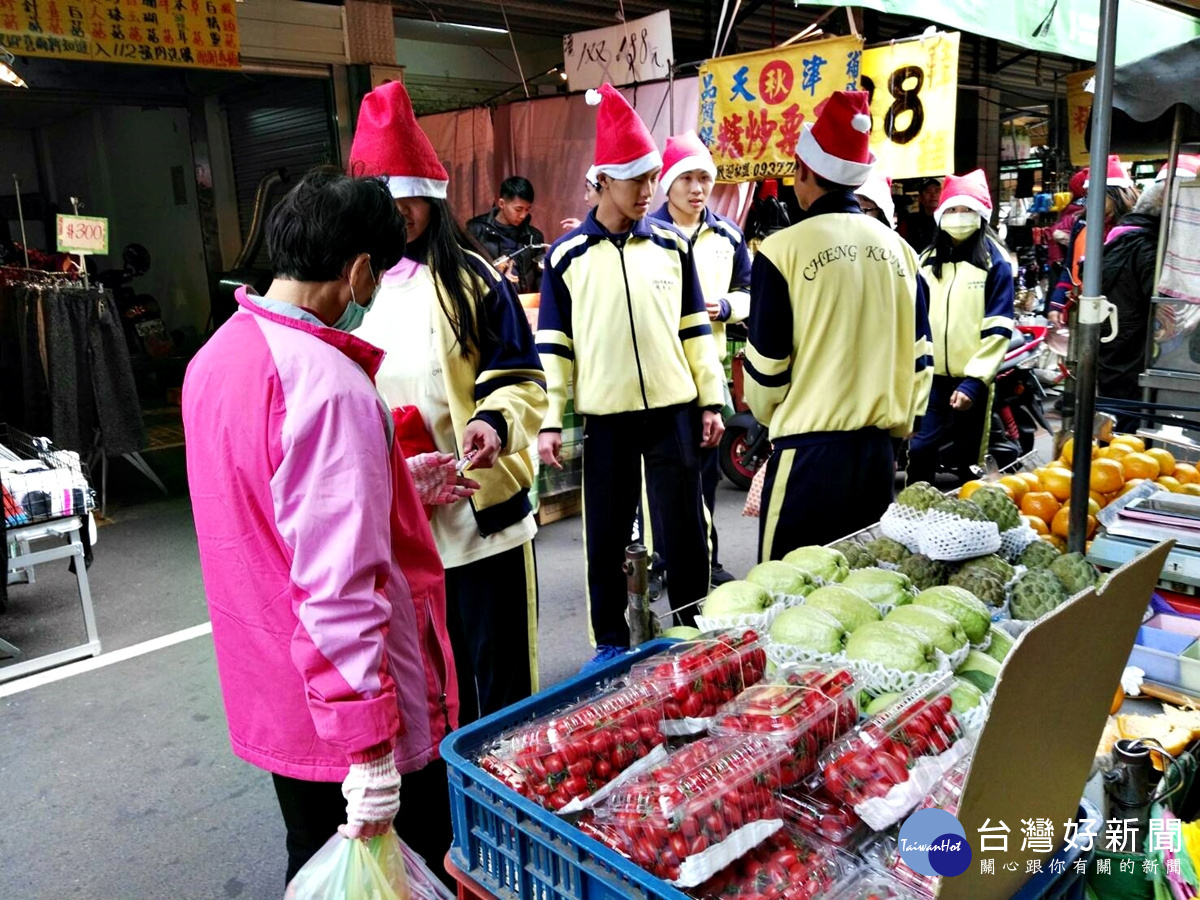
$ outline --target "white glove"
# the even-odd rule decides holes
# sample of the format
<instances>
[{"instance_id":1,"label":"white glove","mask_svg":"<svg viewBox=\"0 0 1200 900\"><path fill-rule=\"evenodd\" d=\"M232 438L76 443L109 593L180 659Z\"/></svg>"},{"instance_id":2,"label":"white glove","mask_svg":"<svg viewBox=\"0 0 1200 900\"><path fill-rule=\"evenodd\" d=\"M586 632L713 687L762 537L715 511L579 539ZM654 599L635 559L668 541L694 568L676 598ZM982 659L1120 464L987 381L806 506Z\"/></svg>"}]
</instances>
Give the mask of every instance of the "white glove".
<instances>
[{"instance_id":1,"label":"white glove","mask_svg":"<svg viewBox=\"0 0 1200 900\"><path fill-rule=\"evenodd\" d=\"M366 763L352 764L349 772L342 784L342 792L347 801L347 823L350 827L386 823L389 828L400 809L400 795L401 777L395 766L393 754L389 751L384 756Z\"/></svg>"},{"instance_id":2,"label":"white glove","mask_svg":"<svg viewBox=\"0 0 1200 900\"><path fill-rule=\"evenodd\" d=\"M450 504L473 494L479 486L475 481L458 476L455 458L450 454L435 453L431 452L417 455L406 460L417 492L422 504L430 506Z\"/></svg>"}]
</instances>

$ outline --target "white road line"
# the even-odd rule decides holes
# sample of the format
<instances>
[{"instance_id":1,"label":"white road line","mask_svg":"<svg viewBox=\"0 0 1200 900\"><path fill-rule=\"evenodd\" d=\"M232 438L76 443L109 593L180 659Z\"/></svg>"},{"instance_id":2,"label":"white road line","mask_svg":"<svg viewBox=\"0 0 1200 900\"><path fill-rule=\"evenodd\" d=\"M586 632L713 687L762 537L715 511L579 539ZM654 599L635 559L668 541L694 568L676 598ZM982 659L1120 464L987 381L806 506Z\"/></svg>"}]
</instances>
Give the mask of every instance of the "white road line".
<instances>
[{"instance_id":1,"label":"white road line","mask_svg":"<svg viewBox=\"0 0 1200 900\"><path fill-rule=\"evenodd\" d=\"M204 623L111 652L17 679L7 684L0 684L0 698L5 697L101 668L175 645L182 642L212 633L212 622Z\"/></svg>"}]
</instances>

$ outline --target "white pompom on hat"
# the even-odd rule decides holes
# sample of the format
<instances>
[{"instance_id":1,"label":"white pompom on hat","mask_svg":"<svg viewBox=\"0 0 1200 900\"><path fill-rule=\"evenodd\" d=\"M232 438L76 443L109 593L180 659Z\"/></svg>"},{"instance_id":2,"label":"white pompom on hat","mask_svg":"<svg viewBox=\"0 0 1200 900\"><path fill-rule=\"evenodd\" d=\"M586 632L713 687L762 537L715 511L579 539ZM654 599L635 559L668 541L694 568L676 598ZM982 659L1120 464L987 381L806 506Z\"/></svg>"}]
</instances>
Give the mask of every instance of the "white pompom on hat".
<instances>
[{"instance_id":1,"label":"white pompom on hat","mask_svg":"<svg viewBox=\"0 0 1200 900\"><path fill-rule=\"evenodd\" d=\"M589 105L598 105L597 132L593 169L617 179L635 178L662 166L662 158L650 132L642 120L621 94L611 84L605 83L597 90L589 90L584 97Z\"/></svg>"},{"instance_id":2,"label":"white pompom on hat","mask_svg":"<svg viewBox=\"0 0 1200 900\"><path fill-rule=\"evenodd\" d=\"M869 148L871 125L868 93L860 91L835 91L824 103L815 124L804 123L795 152L798 157L818 175L837 184L853 187L861 186L870 175L877 158Z\"/></svg>"}]
</instances>

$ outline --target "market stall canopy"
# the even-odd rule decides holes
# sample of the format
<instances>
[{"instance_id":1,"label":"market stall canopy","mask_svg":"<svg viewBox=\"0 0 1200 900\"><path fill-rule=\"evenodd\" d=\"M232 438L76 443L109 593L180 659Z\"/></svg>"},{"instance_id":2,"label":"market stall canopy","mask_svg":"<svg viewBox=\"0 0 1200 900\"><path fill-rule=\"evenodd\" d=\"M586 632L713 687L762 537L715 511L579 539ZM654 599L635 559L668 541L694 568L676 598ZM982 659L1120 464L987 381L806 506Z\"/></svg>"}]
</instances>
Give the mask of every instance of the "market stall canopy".
<instances>
[{"instance_id":1,"label":"market stall canopy","mask_svg":"<svg viewBox=\"0 0 1200 900\"><path fill-rule=\"evenodd\" d=\"M1116 68L1114 73L1113 114L1110 150L1119 153L1146 153L1165 150L1169 143L1177 105L1184 106L1182 142L1189 143L1200 141L1200 92L1196 89L1200 81L1200 38L1195 38L1185 43L1169 48Z\"/></svg>"},{"instance_id":2,"label":"market stall canopy","mask_svg":"<svg viewBox=\"0 0 1200 900\"><path fill-rule=\"evenodd\" d=\"M858 0L854 5L882 12L938 22L943 28L952 28L1003 41L1019 47L1091 61L1096 59L1098 27L1097 0L1029 0L1019 3L981 3L976 0ZM1150 0L1122 0L1118 22L1116 60L1120 64L1200 36L1200 21L1195 16ZM845 0L803 0L803 6L843 6ZM1198 0L1187 0L1187 6L1200 9Z\"/></svg>"}]
</instances>

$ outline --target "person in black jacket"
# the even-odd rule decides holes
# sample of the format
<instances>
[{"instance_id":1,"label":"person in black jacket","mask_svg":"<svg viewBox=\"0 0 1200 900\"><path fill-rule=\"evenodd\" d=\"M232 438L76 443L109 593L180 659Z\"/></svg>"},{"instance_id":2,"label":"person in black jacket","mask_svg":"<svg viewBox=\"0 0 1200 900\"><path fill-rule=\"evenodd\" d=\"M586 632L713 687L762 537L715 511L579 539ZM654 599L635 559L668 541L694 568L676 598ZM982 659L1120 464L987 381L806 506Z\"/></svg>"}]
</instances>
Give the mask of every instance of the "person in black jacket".
<instances>
[{"instance_id":1,"label":"person in black jacket","mask_svg":"<svg viewBox=\"0 0 1200 900\"><path fill-rule=\"evenodd\" d=\"M1152 297L1154 290L1158 237L1163 203L1163 183L1155 183L1143 193L1130 213L1124 216L1108 235L1103 256L1101 293L1117 308L1117 335L1111 342L1100 344L1098 381L1099 395L1108 398L1138 400L1142 397L1137 377L1144 369ZM1135 432L1141 422L1135 417L1118 417L1117 428L1122 431Z\"/></svg>"},{"instance_id":2,"label":"person in black jacket","mask_svg":"<svg viewBox=\"0 0 1200 900\"><path fill-rule=\"evenodd\" d=\"M480 243L495 266L513 282L518 293L539 292L542 278L540 263L544 255L545 243L543 232L531 226L531 212L535 196L532 184L522 176L511 176L502 182L496 207L485 214L473 218L467 222L467 230Z\"/></svg>"}]
</instances>

